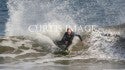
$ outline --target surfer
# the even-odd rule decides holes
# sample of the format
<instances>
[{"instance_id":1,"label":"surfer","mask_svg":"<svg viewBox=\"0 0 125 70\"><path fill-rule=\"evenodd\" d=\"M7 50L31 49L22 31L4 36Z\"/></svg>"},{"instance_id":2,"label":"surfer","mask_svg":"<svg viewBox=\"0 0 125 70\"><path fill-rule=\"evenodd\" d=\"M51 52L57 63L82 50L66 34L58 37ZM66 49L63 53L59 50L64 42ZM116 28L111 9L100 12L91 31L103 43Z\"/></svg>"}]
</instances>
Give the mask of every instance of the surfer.
<instances>
[{"instance_id":1,"label":"surfer","mask_svg":"<svg viewBox=\"0 0 125 70\"><path fill-rule=\"evenodd\" d=\"M71 29L72 28L67 28L67 30L64 35L62 39L62 40L57 42L58 46L59 44L62 45L60 44L65 45L66 45L65 49L63 50L68 50L68 48L72 43L72 39L73 41L74 36L78 36L81 41L82 41L82 39L80 35L74 33Z\"/></svg>"}]
</instances>

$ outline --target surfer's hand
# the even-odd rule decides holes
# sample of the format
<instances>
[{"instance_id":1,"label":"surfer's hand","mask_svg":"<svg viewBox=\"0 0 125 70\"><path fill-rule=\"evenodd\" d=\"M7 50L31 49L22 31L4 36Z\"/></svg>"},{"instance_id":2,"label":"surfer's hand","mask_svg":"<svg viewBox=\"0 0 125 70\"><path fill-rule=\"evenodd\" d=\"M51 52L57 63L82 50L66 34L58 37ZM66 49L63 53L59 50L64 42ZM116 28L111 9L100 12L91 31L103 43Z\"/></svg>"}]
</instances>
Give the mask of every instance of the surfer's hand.
<instances>
[{"instance_id":1,"label":"surfer's hand","mask_svg":"<svg viewBox=\"0 0 125 70\"><path fill-rule=\"evenodd\" d=\"M65 41L65 44L68 44L68 41Z\"/></svg>"}]
</instances>

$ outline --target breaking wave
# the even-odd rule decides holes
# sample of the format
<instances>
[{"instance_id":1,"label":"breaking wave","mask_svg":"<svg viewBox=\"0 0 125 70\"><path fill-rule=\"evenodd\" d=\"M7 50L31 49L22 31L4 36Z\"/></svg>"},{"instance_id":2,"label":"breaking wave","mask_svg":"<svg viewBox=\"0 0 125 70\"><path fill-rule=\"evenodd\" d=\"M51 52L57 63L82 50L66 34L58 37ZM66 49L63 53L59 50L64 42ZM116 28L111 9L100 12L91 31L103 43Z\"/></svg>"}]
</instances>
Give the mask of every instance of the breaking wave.
<instances>
[{"instance_id":1,"label":"breaking wave","mask_svg":"<svg viewBox=\"0 0 125 70\"><path fill-rule=\"evenodd\" d=\"M60 40L65 30L65 25L70 25L72 29L74 25L75 26L80 25L86 26L87 25L93 26L94 25L96 26L90 31L79 32L77 33L81 34L84 40L84 45L81 44L77 38L74 39L71 47L75 50L71 53L71 57L69 58L66 57L65 60L76 59L87 59L94 58L104 60L113 60L111 59L123 60L125 59L124 46L124 25L122 25L124 16L124 3L122 4L120 3L125 1L124 0L114 1L109 2L106 0L107 1L100 0L102 1L96 0L82 0L84 1L78 0L77 1L71 0L34 0L9 0L8 2L9 16L10 16L7 23L6 24L6 33L5 37L1 37L0 42L0 48L3 50L0 50L0 56L5 59L12 58L11 61L19 59L22 59L31 57L35 59L35 58L39 57L44 60L48 60L45 58L49 58L52 60L49 61L53 61L51 58L55 58L55 60L63 60L64 57L57 58L54 56L58 56L52 53L54 48L58 48L57 47L53 42L53 41L58 40ZM58 30L55 31L50 28L48 28L48 30L44 32L31 32L27 29L32 25L39 25L43 26L46 25L48 26L59 25ZM40 29L39 26L38 29Z\"/></svg>"}]
</instances>

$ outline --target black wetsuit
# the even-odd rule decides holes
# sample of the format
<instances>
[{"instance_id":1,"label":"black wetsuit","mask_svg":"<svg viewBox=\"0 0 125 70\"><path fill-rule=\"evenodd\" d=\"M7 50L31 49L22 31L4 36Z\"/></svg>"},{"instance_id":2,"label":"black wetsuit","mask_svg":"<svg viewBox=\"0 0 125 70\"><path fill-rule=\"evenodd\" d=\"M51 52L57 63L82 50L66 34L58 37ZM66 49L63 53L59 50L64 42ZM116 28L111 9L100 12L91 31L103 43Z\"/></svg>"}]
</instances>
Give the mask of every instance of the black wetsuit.
<instances>
[{"instance_id":1,"label":"black wetsuit","mask_svg":"<svg viewBox=\"0 0 125 70\"><path fill-rule=\"evenodd\" d=\"M58 44L62 44L66 45L65 50L67 50L70 44L71 46L72 43L72 39L73 41L74 36L78 36L81 41L82 41L82 39L80 35L76 34L73 32L69 35L66 31L61 41L58 42ZM67 44L66 42L67 40Z\"/></svg>"}]
</instances>

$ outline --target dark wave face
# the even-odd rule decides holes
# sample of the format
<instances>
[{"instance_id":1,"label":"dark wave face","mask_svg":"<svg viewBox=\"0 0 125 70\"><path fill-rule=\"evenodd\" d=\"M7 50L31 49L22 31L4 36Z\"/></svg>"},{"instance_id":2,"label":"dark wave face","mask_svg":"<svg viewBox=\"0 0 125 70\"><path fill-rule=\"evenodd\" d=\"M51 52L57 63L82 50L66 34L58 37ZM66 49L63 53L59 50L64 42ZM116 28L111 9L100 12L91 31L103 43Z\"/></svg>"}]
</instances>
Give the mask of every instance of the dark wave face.
<instances>
[{"instance_id":1,"label":"dark wave face","mask_svg":"<svg viewBox=\"0 0 125 70\"><path fill-rule=\"evenodd\" d=\"M82 24L90 24L90 25L92 24L104 26L107 25L115 25L121 23L125 22L123 21L125 20L121 19L125 17L124 9L125 11L124 4L125 6L125 1L123 0L116 1L112 0L79 0L73 1L75 0L70 0L68 6L66 8L67 13L71 15L70 16L77 22L75 23Z\"/></svg>"},{"instance_id":2,"label":"dark wave face","mask_svg":"<svg viewBox=\"0 0 125 70\"><path fill-rule=\"evenodd\" d=\"M5 25L7 24L5 24L7 21L8 17L8 13L7 4L6 5L7 1L8 0L0 0L0 35L4 35L5 34L4 29L5 31Z\"/></svg>"}]
</instances>

